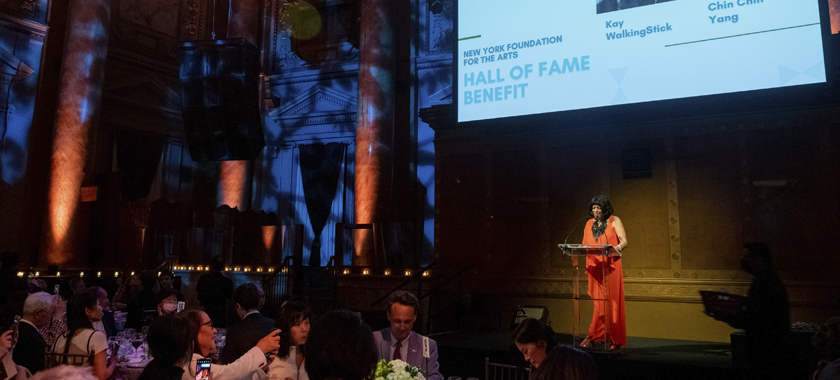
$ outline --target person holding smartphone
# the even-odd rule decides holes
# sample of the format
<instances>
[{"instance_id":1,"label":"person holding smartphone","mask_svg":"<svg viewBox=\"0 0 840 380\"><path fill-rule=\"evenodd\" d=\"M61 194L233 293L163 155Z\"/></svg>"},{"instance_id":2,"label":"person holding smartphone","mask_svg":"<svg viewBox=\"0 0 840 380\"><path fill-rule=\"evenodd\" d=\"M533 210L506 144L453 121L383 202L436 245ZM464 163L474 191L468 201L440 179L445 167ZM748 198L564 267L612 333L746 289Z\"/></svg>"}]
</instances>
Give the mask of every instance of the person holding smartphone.
<instances>
[{"instance_id":1,"label":"person holding smartphone","mask_svg":"<svg viewBox=\"0 0 840 380\"><path fill-rule=\"evenodd\" d=\"M15 380L25 380L30 376L29 372L26 368L14 363L10 356L12 351L10 351L14 344L12 337L14 332L15 327L14 325L2 334L0 334L0 379Z\"/></svg>"},{"instance_id":2,"label":"person holding smartphone","mask_svg":"<svg viewBox=\"0 0 840 380\"><path fill-rule=\"evenodd\" d=\"M279 330L274 330L259 341L256 345L234 362L226 365L216 364L211 364L210 373L212 380L264 380L268 378L267 371L267 366L275 357L269 353L276 351L280 346ZM182 380L195 380L198 360L211 358L216 353L215 336L216 330L213 326L213 322L205 312L200 310L188 310L181 313L189 323L191 333L193 337L193 352L192 359L186 366Z\"/></svg>"}]
</instances>

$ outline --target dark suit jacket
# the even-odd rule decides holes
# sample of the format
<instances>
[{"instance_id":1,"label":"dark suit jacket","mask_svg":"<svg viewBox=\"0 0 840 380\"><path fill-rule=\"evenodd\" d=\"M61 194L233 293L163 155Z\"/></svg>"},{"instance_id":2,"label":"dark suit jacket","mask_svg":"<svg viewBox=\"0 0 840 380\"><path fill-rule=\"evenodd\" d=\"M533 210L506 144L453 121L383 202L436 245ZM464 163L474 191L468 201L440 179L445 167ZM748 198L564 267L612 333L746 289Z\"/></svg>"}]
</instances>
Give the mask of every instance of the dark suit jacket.
<instances>
[{"instance_id":1,"label":"dark suit jacket","mask_svg":"<svg viewBox=\"0 0 840 380\"><path fill-rule=\"evenodd\" d=\"M226 304L232 297L234 288L232 280L228 278L219 272L211 272L202 275L199 279L196 288L197 298L210 318L214 322L214 326L219 326L224 327L229 325L226 319Z\"/></svg>"},{"instance_id":2,"label":"dark suit jacket","mask_svg":"<svg viewBox=\"0 0 840 380\"><path fill-rule=\"evenodd\" d=\"M104 311L102 321L104 326L107 337L115 336L117 333L114 317L114 311Z\"/></svg>"},{"instance_id":3,"label":"dark suit jacket","mask_svg":"<svg viewBox=\"0 0 840 380\"><path fill-rule=\"evenodd\" d=\"M24 322L19 322L19 330L18 341L13 350L13 361L18 365L25 367L33 374L44 369L44 364L46 349L46 344L39 331L29 324Z\"/></svg>"},{"instance_id":4,"label":"dark suit jacket","mask_svg":"<svg viewBox=\"0 0 840 380\"><path fill-rule=\"evenodd\" d=\"M258 313L254 313L247 316L246 318L231 326L227 330L226 341L219 358L222 364L228 364L234 362L251 349L263 338L271 332L274 326L274 320L263 316Z\"/></svg>"}]
</instances>

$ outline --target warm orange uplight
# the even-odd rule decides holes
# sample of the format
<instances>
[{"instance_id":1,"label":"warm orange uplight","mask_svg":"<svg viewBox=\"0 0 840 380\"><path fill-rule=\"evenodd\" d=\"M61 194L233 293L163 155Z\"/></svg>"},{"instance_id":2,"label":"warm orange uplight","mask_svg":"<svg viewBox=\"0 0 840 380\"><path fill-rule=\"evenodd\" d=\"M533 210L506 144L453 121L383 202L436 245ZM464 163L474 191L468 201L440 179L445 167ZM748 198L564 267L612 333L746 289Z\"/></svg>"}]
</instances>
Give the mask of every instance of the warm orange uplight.
<instances>
[{"instance_id":1,"label":"warm orange uplight","mask_svg":"<svg viewBox=\"0 0 840 380\"><path fill-rule=\"evenodd\" d=\"M385 276L389 276L391 272L389 271L391 270L385 270L384 273Z\"/></svg>"},{"instance_id":2,"label":"warm orange uplight","mask_svg":"<svg viewBox=\"0 0 840 380\"><path fill-rule=\"evenodd\" d=\"M406 270L405 272L405 276L410 276L412 272L410 270Z\"/></svg>"},{"instance_id":3,"label":"warm orange uplight","mask_svg":"<svg viewBox=\"0 0 840 380\"><path fill-rule=\"evenodd\" d=\"M367 275L369 274L369 270L368 269L364 269L362 272L363 275Z\"/></svg>"},{"instance_id":4,"label":"warm orange uplight","mask_svg":"<svg viewBox=\"0 0 840 380\"><path fill-rule=\"evenodd\" d=\"M350 270L345 268L343 271L343 275L344 274L346 275L350 273Z\"/></svg>"},{"instance_id":5,"label":"warm orange uplight","mask_svg":"<svg viewBox=\"0 0 840 380\"><path fill-rule=\"evenodd\" d=\"M262 226L262 233L264 246L266 250L270 252L273 246L276 230L276 226Z\"/></svg>"},{"instance_id":6,"label":"warm orange uplight","mask_svg":"<svg viewBox=\"0 0 840 380\"><path fill-rule=\"evenodd\" d=\"M247 178L247 169L248 161L221 161L220 186L220 198L221 204L234 208L244 209L244 200L243 196Z\"/></svg>"}]
</instances>

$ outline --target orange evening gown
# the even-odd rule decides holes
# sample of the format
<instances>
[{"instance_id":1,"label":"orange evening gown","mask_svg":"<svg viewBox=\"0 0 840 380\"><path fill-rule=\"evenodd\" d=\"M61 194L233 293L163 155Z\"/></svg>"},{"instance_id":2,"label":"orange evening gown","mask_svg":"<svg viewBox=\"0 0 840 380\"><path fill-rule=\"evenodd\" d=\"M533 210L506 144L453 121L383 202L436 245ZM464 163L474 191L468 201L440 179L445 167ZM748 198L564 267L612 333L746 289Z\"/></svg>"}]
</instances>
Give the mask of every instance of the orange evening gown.
<instances>
[{"instance_id":1,"label":"orange evening gown","mask_svg":"<svg viewBox=\"0 0 840 380\"><path fill-rule=\"evenodd\" d=\"M611 306L611 314L609 322L609 326L612 343L622 346L626 346L626 332L624 294L623 275L621 258L612 258L606 259L595 256L587 256L588 294L594 299L604 299L602 272L601 267L607 265L609 289L609 299ZM611 215L604 233L595 239L592 230L594 220L590 219L586 225L582 245L600 245L607 244L616 246L620 243L613 226L614 216ZM594 310L592 320L587 337L590 341L603 341L605 337L605 307L604 302L594 302Z\"/></svg>"}]
</instances>

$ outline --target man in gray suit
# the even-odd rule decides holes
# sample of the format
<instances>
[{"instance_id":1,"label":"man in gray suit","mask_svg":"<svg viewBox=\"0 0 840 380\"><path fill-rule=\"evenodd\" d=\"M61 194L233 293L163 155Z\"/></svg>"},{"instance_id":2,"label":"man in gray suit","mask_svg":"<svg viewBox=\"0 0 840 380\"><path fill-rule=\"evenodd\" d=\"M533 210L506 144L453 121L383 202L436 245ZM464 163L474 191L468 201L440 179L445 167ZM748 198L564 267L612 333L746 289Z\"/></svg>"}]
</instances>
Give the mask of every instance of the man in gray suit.
<instances>
[{"instance_id":1,"label":"man in gray suit","mask_svg":"<svg viewBox=\"0 0 840 380\"><path fill-rule=\"evenodd\" d=\"M373 333L380 359L390 360L399 359L413 366L419 367L427 380L444 380L439 370L437 345L434 340L420 335L412 331L414 323L417 317L419 306L419 301L413 294L403 291L395 291L389 296L386 306L387 317L390 323L390 327Z\"/></svg>"}]
</instances>

